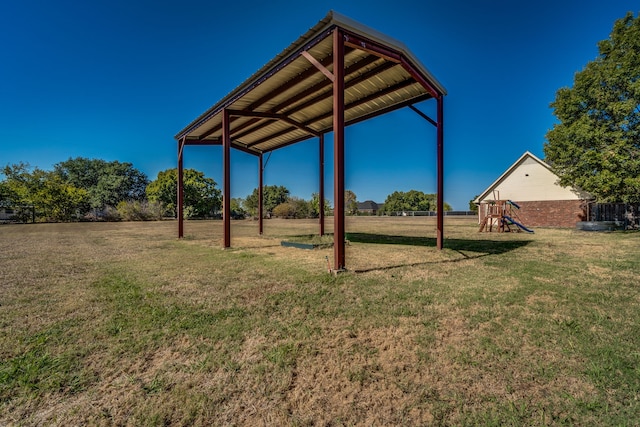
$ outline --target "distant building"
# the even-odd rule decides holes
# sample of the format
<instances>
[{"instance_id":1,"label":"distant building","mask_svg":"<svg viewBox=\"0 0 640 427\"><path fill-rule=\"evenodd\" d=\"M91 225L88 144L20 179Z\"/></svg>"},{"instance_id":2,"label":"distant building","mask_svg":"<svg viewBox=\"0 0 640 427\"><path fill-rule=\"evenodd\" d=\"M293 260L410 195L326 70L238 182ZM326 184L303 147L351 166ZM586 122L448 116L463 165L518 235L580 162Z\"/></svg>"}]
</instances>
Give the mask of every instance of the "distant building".
<instances>
[{"instance_id":1,"label":"distant building","mask_svg":"<svg viewBox=\"0 0 640 427\"><path fill-rule=\"evenodd\" d=\"M357 204L358 214L363 215L377 215L378 211L381 209L381 205L379 205L375 202L370 200L368 200L364 202L358 202Z\"/></svg>"},{"instance_id":2,"label":"distant building","mask_svg":"<svg viewBox=\"0 0 640 427\"><path fill-rule=\"evenodd\" d=\"M558 184L558 176L552 171L550 166L531 153L527 151L494 182L473 201L479 206L479 221L482 222L486 211L485 206L495 200L511 200L519 205L518 215L522 223L529 226L574 227L577 222L586 220L587 212L587 202L591 199L590 195L577 189L564 187Z\"/></svg>"}]
</instances>

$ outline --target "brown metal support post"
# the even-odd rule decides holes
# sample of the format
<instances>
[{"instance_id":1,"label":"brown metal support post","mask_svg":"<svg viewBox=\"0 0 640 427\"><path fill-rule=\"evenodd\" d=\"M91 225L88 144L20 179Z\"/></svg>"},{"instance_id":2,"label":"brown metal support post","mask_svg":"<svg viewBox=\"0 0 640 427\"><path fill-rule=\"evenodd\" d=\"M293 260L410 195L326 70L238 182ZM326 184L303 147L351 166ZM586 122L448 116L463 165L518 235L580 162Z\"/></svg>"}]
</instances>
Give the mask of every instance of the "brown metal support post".
<instances>
[{"instance_id":1,"label":"brown metal support post","mask_svg":"<svg viewBox=\"0 0 640 427\"><path fill-rule=\"evenodd\" d=\"M264 171L263 160L263 155L264 154L260 153L259 158L259 176L258 199L258 212L259 230L259 234L262 235L263 233L263 175Z\"/></svg>"},{"instance_id":2,"label":"brown metal support post","mask_svg":"<svg viewBox=\"0 0 640 427\"><path fill-rule=\"evenodd\" d=\"M324 134L319 135L319 208L319 216L320 236L323 236L325 233L324 198L325 200L324 189Z\"/></svg>"},{"instance_id":3,"label":"brown metal support post","mask_svg":"<svg viewBox=\"0 0 640 427\"><path fill-rule=\"evenodd\" d=\"M335 206L334 213L334 271L345 270L345 216L344 185L344 127L345 123L344 118L344 40L342 31L337 28L333 32L333 71L334 75L333 90L333 122L334 144L334 202Z\"/></svg>"},{"instance_id":4,"label":"brown metal support post","mask_svg":"<svg viewBox=\"0 0 640 427\"><path fill-rule=\"evenodd\" d=\"M185 143L185 139L181 138L178 142L178 154L177 187L177 208L178 230L178 237L182 238L184 235L183 202L184 198L183 167L183 152Z\"/></svg>"},{"instance_id":5,"label":"brown metal support post","mask_svg":"<svg viewBox=\"0 0 640 427\"><path fill-rule=\"evenodd\" d=\"M224 109L222 116L222 131L223 153L223 228L224 248L228 248L231 246L230 225L230 218L231 214L230 205L231 200L230 187L230 147L231 143L230 138L230 123L228 110Z\"/></svg>"},{"instance_id":6,"label":"brown metal support post","mask_svg":"<svg viewBox=\"0 0 640 427\"><path fill-rule=\"evenodd\" d=\"M443 128L444 117L443 108L444 96L441 94L437 99L437 243L437 249L443 249L443 245L444 223L443 219L444 215L443 173L444 165Z\"/></svg>"}]
</instances>

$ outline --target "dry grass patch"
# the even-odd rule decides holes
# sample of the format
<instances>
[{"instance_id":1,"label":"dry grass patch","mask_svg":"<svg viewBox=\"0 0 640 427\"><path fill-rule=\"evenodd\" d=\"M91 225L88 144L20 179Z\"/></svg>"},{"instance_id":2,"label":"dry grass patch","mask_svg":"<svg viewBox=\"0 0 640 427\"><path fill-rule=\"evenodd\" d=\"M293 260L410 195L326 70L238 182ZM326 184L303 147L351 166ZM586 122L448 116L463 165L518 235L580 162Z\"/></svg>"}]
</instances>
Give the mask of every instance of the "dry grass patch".
<instances>
[{"instance_id":1,"label":"dry grass patch","mask_svg":"<svg viewBox=\"0 0 640 427\"><path fill-rule=\"evenodd\" d=\"M0 259L0 356L0 424L5 425L589 425L632 425L640 416L639 290L635 274L640 270L638 233L587 233L570 230L539 229L534 235L479 233L473 220L446 219L445 250L435 250L435 221L430 218L347 218L347 266L351 272L337 277L327 274L326 256L332 261L332 249L303 250L282 247L279 241L317 232L316 221L266 220L264 236L257 236L256 221L232 222L232 249L221 250L221 222L187 221L184 240L177 240L175 222L103 224L53 224L0 227L6 249Z\"/></svg>"}]
</instances>

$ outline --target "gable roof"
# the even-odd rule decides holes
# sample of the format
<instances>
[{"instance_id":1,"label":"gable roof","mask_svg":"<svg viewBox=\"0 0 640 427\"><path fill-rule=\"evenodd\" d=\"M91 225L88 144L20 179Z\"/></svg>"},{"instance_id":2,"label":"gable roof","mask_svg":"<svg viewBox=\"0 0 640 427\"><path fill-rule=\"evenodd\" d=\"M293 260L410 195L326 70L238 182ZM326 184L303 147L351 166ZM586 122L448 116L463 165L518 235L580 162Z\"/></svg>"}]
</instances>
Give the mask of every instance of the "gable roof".
<instances>
[{"instance_id":1,"label":"gable roof","mask_svg":"<svg viewBox=\"0 0 640 427\"><path fill-rule=\"evenodd\" d=\"M404 44L331 10L323 19L239 86L180 131L175 138L189 144L217 145L222 143L222 119L224 109L230 113L231 146L254 155L274 150L331 131L333 126L333 111L331 74L333 67L333 30L338 28L342 31L345 45L344 66L344 122L348 125L409 105L446 94L446 90Z\"/></svg>"},{"instance_id":2,"label":"gable roof","mask_svg":"<svg viewBox=\"0 0 640 427\"><path fill-rule=\"evenodd\" d=\"M567 198L589 198L589 195L577 189L560 187L557 181L557 176L549 165L527 150L518 160L514 163L497 179L483 192L472 202L479 203L488 198L492 193L496 189L507 182L511 178L513 173L524 165L531 164L539 168L548 173L544 176L551 175L556 178L553 186L560 191L564 193ZM501 197L502 199L507 198L512 198L515 196ZM550 182L547 181L547 187L551 186ZM551 178L547 177L546 179L548 180Z\"/></svg>"},{"instance_id":3,"label":"gable roof","mask_svg":"<svg viewBox=\"0 0 640 427\"><path fill-rule=\"evenodd\" d=\"M376 202L369 200L366 201L357 203L357 209L360 210L379 210L379 206Z\"/></svg>"}]
</instances>

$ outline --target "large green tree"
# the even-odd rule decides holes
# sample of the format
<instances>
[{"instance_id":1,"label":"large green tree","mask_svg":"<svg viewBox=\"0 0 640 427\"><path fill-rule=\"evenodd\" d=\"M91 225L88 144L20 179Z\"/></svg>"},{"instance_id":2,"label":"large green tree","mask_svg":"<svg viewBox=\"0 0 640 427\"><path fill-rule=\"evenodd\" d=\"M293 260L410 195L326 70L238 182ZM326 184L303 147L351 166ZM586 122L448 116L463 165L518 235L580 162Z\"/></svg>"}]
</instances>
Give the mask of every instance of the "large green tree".
<instances>
[{"instance_id":1,"label":"large green tree","mask_svg":"<svg viewBox=\"0 0 640 427\"><path fill-rule=\"evenodd\" d=\"M14 187L8 182L5 179L0 182L0 207L7 207L9 208L17 205L18 196L15 191Z\"/></svg>"},{"instance_id":2,"label":"large green tree","mask_svg":"<svg viewBox=\"0 0 640 427\"><path fill-rule=\"evenodd\" d=\"M475 203L474 202L478 197L480 195L476 195L470 200L469 201L469 211L478 212L478 205Z\"/></svg>"},{"instance_id":3,"label":"large green tree","mask_svg":"<svg viewBox=\"0 0 640 427\"><path fill-rule=\"evenodd\" d=\"M90 159L79 157L55 164L54 170L63 180L78 188L88 191L90 208L97 209L103 209L107 206L116 207L120 201L144 200L146 187L148 183L146 175L133 167L132 163L115 161L109 162L99 159Z\"/></svg>"},{"instance_id":4,"label":"large green tree","mask_svg":"<svg viewBox=\"0 0 640 427\"><path fill-rule=\"evenodd\" d=\"M263 204L264 214L272 214L275 207L288 201L290 192L286 187L273 185L271 186L264 186L263 191ZM255 188L250 195L247 196L244 202L244 207L251 215L256 216L258 212L258 188Z\"/></svg>"},{"instance_id":5,"label":"large green tree","mask_svg":"<svg viewBox=\"0 0 640 427\"><path fill-rule=\"evenodd\" d=\"M309 211L310 216L315 217L319 217L320 213L320 200L319 193L312 193L312 197L309 203L310 213ZM332 209L329 200L325 199L323 204L324 210L324 215L329 215Z\"/></svg>"},{"instance_id":6,"label":"large green tree","mask_svg":"<svg viewBox=\"0 0 640 427\"><path fill-rule=\"evenodd\" d=\"M437 211L437 198L435 194L425 194L423 191L411 190L407 192L396 191L392 194L388 195L384 203L384 210L388 213L414 211ZM450 211L451 207L446 203L444 203L444 211Z\"/></svg>"},{"instance_id":7,"label":"large green tree","mask_svg":"<svg viewBox=\"0 0 640 427\"><path fill-rule=\"evenodd\" d=\"M245 201L243 198L232 198L230 204L230 209L232 214L232 218L243 218L246 214L247 213L244 208L243 206Z\"/></svg>"},{"instance_id":8,"label":"large green tree","mask_svg":"<svg viewBox=\"0 0 640 427\"><path fill-rule=\"evenodd\" d=\"M86 205L89 199L89 194L84 189L79 188L64 180L56 173L42 170L37 167L33 169L23 163L8 165L2 170L6 180L2 182L2 200L1 204L15 208L19 216L22 210L26 218L32 216L32 208L38 220L53 221L68 221L77 217L81 213L81 208Z\"/></svg>"},{"instance_id":9,"label":"large green tree","mask_svg":"<svg viewBox=\"0 0 640 427\"><path fill-rule=\"evenodd\" d=\"M358 207L357 198L356 194L351 190L344 190L345 205L344 207L346 215L356 215L358 211Z\"/></svg>"},{"instance_id":10,"label":"large green tree","mask_svg":"<svg viewBox=\"0 0 640 427\"><path fill-rule=\"evenodd\" d=\"M209 216L220 209L221 205L221 191L216 188L216 183L213 179L205 177L204 173L193 169L184 169L183 174L184 205L183 205L185 217L204 217ZM146 193L149 200L153 202L159 202L163 204L168 215L176 216L177 212L177 169L173 168L158 173L157 178L146 186Z\"/></svg>"},{"instance_id":11,"label":"large green tree","mask_svg":"<svg viewBox=\"0 0 640 427\"><path fill-rule=\"evenodd\" d=\"M575 75L573 88L560 88L551 106L559 122L547 133L544 148L546 159L560 178L559 183L564 186L573 186L588 192L600 202L640 202L640 19L629 12L626 17L615 22L610 38L599 43L599 56Z\"/></svg>"}]
</instances>

